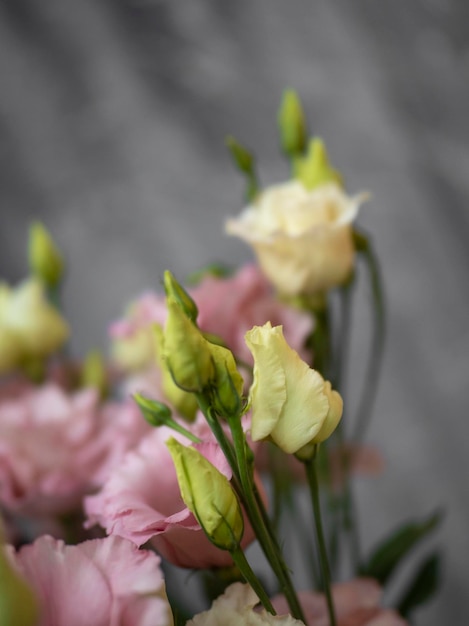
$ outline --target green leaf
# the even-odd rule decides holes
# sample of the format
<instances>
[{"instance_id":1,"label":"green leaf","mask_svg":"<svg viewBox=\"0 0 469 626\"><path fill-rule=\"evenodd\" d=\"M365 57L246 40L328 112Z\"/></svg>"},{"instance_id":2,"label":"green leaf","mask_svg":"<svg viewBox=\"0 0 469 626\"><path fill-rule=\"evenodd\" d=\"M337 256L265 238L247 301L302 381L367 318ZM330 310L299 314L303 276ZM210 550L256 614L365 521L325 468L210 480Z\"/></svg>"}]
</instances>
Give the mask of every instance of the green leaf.
<instances>
[{"instance_id":1,"label":"green leaf","mask_svg":"<svg viewBox=\"0 0 469 626\"><path fill-rule=\"evenodd\" d=\"M360 568L360 574L371 577L377 580L383 585L385 584L401 561L406 557L416 544L433 531L438 525L442 518L442 512L437 512L422 522L411 522L405 525L396 531L376 548L367 563Z\"/></svg>"},{"instance_id":2,"label":"green leaf","mask_svg":"<svg viewBox=\"0 0 469 626\"><path fill-rule=\"evenodd\" d=\"M255 166L255 157L232 136L228 136L225 141L227 147L237 168L246 177L246 190L245 194L248 201L253 201L259 191L259 186Z\"/></svg>"},{"instance_id":3,"label":"green leaf","mask_svg":"<svg viewBox=\"0 0 469 626\"><path fill-rule=\"evenodd\" d=\"M397 609L401 615L405 618L418 606L428 601L435 593L440 585L441 561L441 555L438 553L434 553L423 561L416 573L409 587L398 604Z\"/></svg>"},{"instance_id":4,"label":"green leaf","mask_svg":"<svg viewBox=\"0 0 469 626\"><path fill-rule=\"evenodd\" d=\"M307 138L306 122L301 102L297 93L291 89L284 92L278 115L278 123L280 134L280 140L283 151L291 158L301 155L305 150Z\"/></svg>"}]
</instances>

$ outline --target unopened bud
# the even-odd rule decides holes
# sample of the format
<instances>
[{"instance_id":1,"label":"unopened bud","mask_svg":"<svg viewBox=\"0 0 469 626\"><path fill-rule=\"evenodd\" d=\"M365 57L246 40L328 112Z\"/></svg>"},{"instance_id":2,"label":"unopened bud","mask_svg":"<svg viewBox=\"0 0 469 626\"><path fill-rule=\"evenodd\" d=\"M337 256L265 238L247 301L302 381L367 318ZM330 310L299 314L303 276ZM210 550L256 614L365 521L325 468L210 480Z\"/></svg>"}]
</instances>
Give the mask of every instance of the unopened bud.
<instances>
[{"instance_id":1,"label":"unopened bud","mask_svg":"<svg viewBox=\"0 0 469 626\"><path fill-rule=\"evenodd\" d=\"M61 253L56 245L47 229L39 222L35 222L30 226L29 241L29 263L32 272L44 282L47 287L52 288L56 287L62 278L64 265Z\"/></svg>"}]
</instances>

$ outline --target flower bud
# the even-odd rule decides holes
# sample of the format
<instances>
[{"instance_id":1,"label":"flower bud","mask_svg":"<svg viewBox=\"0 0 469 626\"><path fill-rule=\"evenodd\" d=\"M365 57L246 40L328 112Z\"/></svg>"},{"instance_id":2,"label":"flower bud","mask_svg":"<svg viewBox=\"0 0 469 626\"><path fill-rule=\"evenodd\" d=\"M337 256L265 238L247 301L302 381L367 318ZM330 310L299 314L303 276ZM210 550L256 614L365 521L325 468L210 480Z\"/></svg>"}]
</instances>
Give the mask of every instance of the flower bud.
<instances>
[{"instance_id":1,"label":"flower bud","mask_svg":"<svg viewBox=\"0 0 469 626\"><path fill-rule=\"evenodd\" d=\"M289 453L295 453L308 444L317 443L331 434L340 419L342 412L342 401L338 393L331 390L330 383L326 382L318 372L310 368L285 341L281 326L274 327L268 322L262 327L255 327L246 333L246 342L254 358L254 380L250 393L252 412L251 436L253 441L269 438L280 448Z\"/></svg>"},{"instance_id":2,"label":"flower bud","mask_svg":"<svg viewBox=\"0 0 469 626\"><path fill-rule=\"evenodd\" d=\"M199 451L192 447L183 445L172 438L166 443L174 462L182 498L186 505L196 518L198 522L214 545L222 549L232 551L238 548L243 535L244 527L242 512L236 495L227 478L206 459Z\"/></svg>"},{"instance_id":3,"label":"flower bud","mask_svg":"<svg viewBox=\"0 0 469 626\"><path fill-rule=\"evenodd\" d=\"M99 350L91 350L86 356L83 363L81 375L81 385L84 387L93 387L98 390L102 398L106 397L108 393L108 378L103 358Z\"/></svg>"},{"instance_id":4,"label":"flower bud","mask_svg":"<svg viewBox=\"0 0 469 626\"><path fill-rule=\"evenodd\" d=\"M307 136L306 129L306 123L301 103L299 98L296 92L292 90L286 90L284 93L278 116L278 122L282 148L287 155L293 157L302 153L305 149Z\"/></svg>"},{"instance_id":5,"label":"flower bud","mask_svg":"<svg viewBox=\"0 0 469 626\"><path fill-rule=\"evenodd\" d=\"M0 542L0 623L3 625L33 626L38 623L39 616L38 603L33 591L27 583L19 576L17 572L11 564L6 554L6 547Z\"/></svg>"},{"instance_id":6,"label":"flower bud","mask_svg":"<svg viewBox=\"0 0 469 626\"><path fill-rule=\"evenodd\" d=\"M211 386L211 403L216 412L223 416L228 417L239 415L241 408L241 398L244 384L243 379L237 369L234 357L230 350L224 347L210 343L209 346L212 356L215 372L214 381Z\"/></svg>"},{"instance_id":7,"label":"flower bud","mask_svg":"<svg viewBox=\"0 0 469 626\"><path fill-rule=\"evenodd\" d=\"M211 352L207 342L199 330L186 315L175 300L169 297L167 301L168 315L164 331L163 350L163 357L175 384L183 390L196 393L201 393L214 378L214 369Z\"/></svg>"},{"instance_id":8,"label":"flower bud","mask_svg":"<svg viewBox=\"0 0 469 626\"><path fill-rule=\"evenodd\" d=\"M31 270L36 276L42 280L47 287L52 288L56 287L62 278L64 267L63 259L48 230L39 222L35 222L30 226L29 239L29 262Z\"/></svg>"},{"instance_id":9,"label":"flower bud","mask_svg":"<svg viewBox=\"0 0 469 626\"><path fill-rule=\"evenodd\" d=\"M339 172L331 166L324 142L319 138L314 138L310 140L307 154L304 158L300 159L295 162L295 176L302 182L306 189L311 190L326 183L335 183L342 187L342 178Z\"/></svg>"},{"instance_id":10,"label":"flower bud","mask_svg":"<svg viewBox=\"0 0 469 626\"><path fill-rule=\"evenodd\" d=\"M173 299L192 322L196 323L198 313L198 309L196 303L175 278L169 270L166 270L164 274L164 286L166 295L168 299Z\"/></svg>"},{"instance_id":11,"label":"flower bud","mask_svg":"<svg viewBox=\"0 0 469 626\"><path fill-rule=\"evenodd\" d=\"M170 408L163 403L146 397L136 392L133 396L143 416L148 423L153 426L156 427L167 425L170 420L172 421L172 414Z\"/></svg>"},{"instance_id":12,"label":"flower bud","mask_svg":"<svg viewBox=\"0 0 469 626\"><path fill-rule=\"evenodd\" d=\"M190 422L194 421L198 408L197 398L191 393L187 392L176 385L170 372L163 356L164 350L164 339L163 330L160 325L156 324L153 327L153 332L156 360L161 372L161 381L162 389L166 399L169 401L179 415Z\"/></svg>"}]
</instances>

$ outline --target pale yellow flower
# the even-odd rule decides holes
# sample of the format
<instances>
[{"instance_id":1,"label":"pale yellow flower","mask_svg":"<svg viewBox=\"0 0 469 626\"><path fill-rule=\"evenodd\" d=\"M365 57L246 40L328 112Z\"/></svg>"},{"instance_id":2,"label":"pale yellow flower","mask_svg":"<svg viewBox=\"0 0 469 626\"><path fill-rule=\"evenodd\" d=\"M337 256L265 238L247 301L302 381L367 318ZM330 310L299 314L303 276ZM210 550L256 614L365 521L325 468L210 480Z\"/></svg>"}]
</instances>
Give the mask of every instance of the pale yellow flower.
<instances>
[{"instance_id":1,"label":"pale yellow flower","mask_svg":"<svg viewBox=\"0 0 469 626\"><path fill-rule=\"evenodd\" d=\"M318 372L310 368L286 342L281 326L273 327L268 321L263 327L255 327L246 333L246 342L254 358L254 380L250 393L250 399L252 406L252 417L251 434L253 441L269 438L279 447L288 453L296 453L306 446L319 443L328 437L336 427L341 418L343 405L341 397Z\"/></svg>"},{"instance_id":2,"label":"pale yellow flower","mask_svg":"<svg viewBox=\"0 0 469 626\"><path fill-rule=\"evenodd\" d=\"M229 234L237 235L252 245L263 271L281 293L290 296L315 294L339 285L345 282L353 268L355 252L352 234L352 222L356 218L360 204L367 198L366 194L350 197L342 189L338 183L327 182L309 190L297 179L270 187L263 191L255 202L244 210L238 218L228 220L226 229Z\"/></svg>"},{"instance_id":3,"label":"pale yellow flower","mask_svg":"<svg viewBox=\"0 0 469 626\"><path fill-rule=\"evenodd\" d=\"M252 610L259 602L256 594L248 584L234 583L227 588L224 593L214 601L210 610L200 613L187 622L185 626L304 626L303 622L295 619L289 615L273 616L264 610L258 611Z\"/></svg>"},{"instance_id":4,"label":"pale yellow flower","mask_svg":"<svg viewBox=\"0 0 469 626\"><path fill-rule=\"evenodd\" d=\"M4 371L12 368L29 358L42 358L51 354L60 348L69 336L69 329L66 322L55 308L49 304L45 296L43 284L37 278L30 278L14 289L5 284L0 285L0 346L5 349L5 353L1 360L0 367ZM6 367L8 361L11 367Z\"/></svg>"}]
</instances>

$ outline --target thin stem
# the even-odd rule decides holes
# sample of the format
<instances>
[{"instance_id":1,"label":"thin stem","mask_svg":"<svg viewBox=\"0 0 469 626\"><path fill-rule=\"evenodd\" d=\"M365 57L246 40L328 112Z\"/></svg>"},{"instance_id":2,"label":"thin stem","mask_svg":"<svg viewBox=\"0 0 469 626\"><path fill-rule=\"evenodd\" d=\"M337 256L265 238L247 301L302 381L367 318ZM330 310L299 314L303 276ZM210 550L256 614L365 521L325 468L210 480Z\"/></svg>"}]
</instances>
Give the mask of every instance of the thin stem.
<instances>
[{"instance_id":1,"label":"thin stem","mask_svg":"<svg viewBox=\"0 0 469 626\"><path fill-rule=\"evenodd\" d=\"M273 615L277 614L271 603L269 597L255 574L249 564L241 548L239 547L235 550L230 552L231 556L245 579L250 585L257 595L266 610Z\"/></svg>"},{"instance_id":2,"label":"thin stem","mask_svg":"<svg viewBox=\"0 0 469 626\"><path fill-rule=\"evenodd\" d=\"M369 239L362 234L355 232L354 234L358 251L362 254L367 266L373 299L374 325L370 352L363 390L357 410L357 414L354 432L352 440L356 442L361 442L370 420L373 404L376 396L378 379L380 375L384 345L385 325L384 297L378 260Z\"/></svg>"},{"instance_id":3,"label":"thin stem","mask_svg":"<svg viewBox=\"0 0 469 626\"><path fill-rule=\"evenodd\" d=\"M305 461L306 470L312 502L318 548L320 559L323 580L330 622L330 626L336 626L336 621L331 589L331 579L328 559L323 528L320 509L319 488L315 464L315 456L311 459Z\"/></svg>"},{"instance_id":4,"label":"thin stem","mask_svg":"<svg viewBox=\"0 0 469 626\"><path fill-rule=\"evenodd\" d=\"M282 591L286 598L293 616L306 623L304 615L286 565L284 561L276 538L262 500L253 479L253 465L248 461L245 436L242 428L241 421L238 417L229 419L230 428L232 433L242 489L242 494L248 516L265 555L279 581Z\"/></svg>"}]
</instances>

